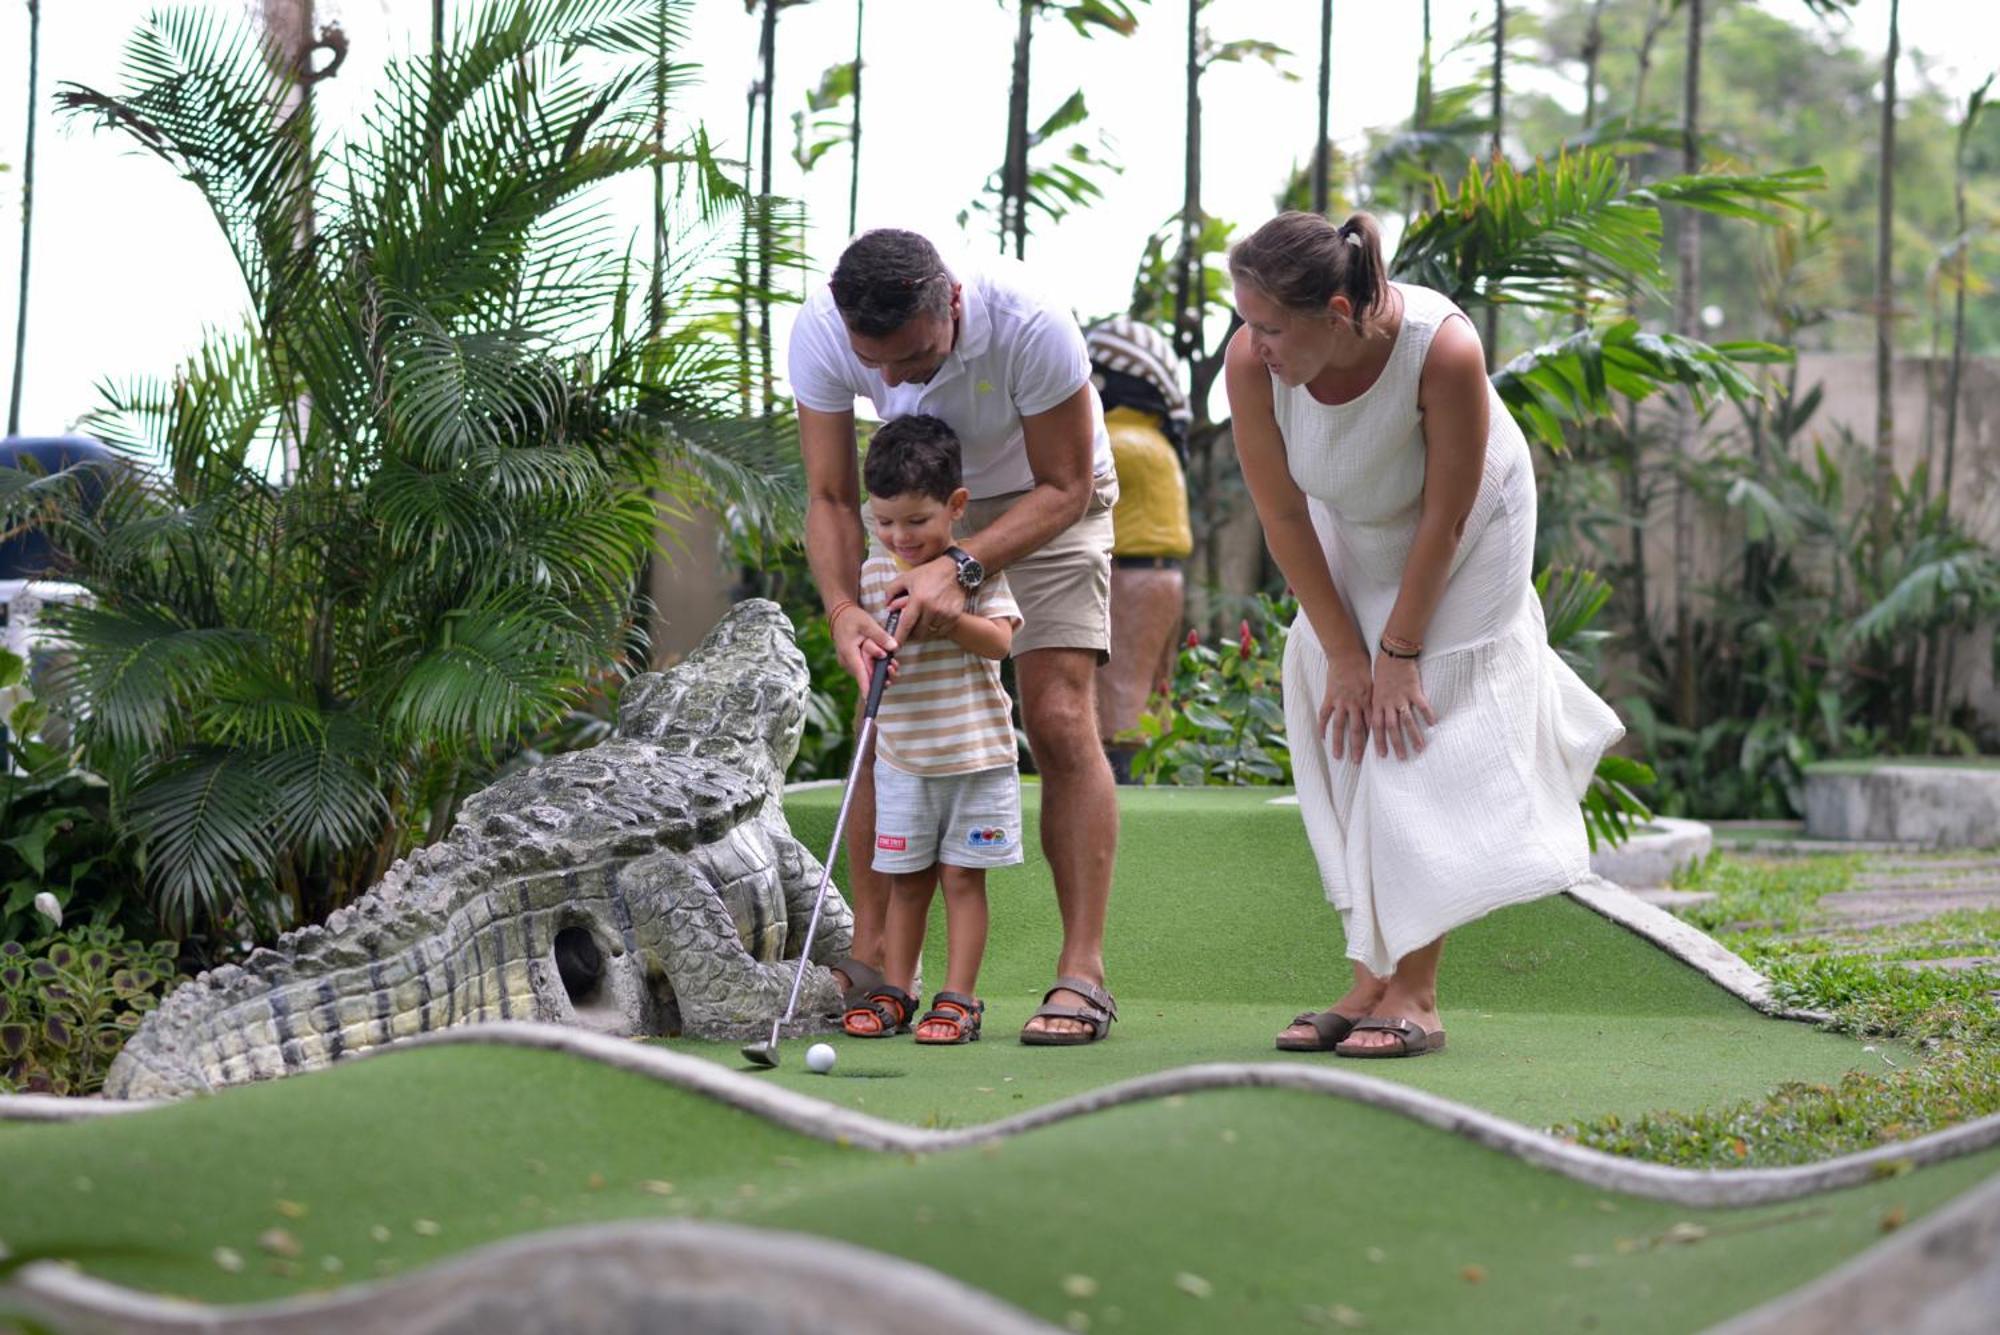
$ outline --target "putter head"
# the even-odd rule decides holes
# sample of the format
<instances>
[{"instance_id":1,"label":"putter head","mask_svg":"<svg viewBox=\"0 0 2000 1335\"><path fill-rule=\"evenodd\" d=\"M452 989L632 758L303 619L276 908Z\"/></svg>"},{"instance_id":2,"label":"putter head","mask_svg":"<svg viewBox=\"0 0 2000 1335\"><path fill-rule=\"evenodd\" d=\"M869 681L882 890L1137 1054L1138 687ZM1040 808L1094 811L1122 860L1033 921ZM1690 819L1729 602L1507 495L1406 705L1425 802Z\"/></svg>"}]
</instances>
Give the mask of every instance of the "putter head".
<instances>
[{"instance_id":1,"label":"putter head","mask_svg":"<svg viewBox=\"0 0 2000 1335\"><path fill-rule=\"evenodd\" d=\"M755 1066L770 1069L779 1066L779 1055L775 1045L767 1041L758 1041L743 1046L739 1051L746 1061Z\"/></svg>"}]
</instances>

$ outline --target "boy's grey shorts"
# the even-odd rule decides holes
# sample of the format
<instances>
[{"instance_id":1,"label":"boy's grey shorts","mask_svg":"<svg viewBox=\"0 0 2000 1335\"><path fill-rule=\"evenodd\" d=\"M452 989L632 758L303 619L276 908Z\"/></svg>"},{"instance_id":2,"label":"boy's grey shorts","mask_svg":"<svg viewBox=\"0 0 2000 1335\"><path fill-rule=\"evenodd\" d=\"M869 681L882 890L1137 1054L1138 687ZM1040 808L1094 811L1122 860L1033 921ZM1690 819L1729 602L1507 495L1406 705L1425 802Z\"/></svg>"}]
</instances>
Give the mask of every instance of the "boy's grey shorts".
<instances>
[{"instance_id":1,"label":"boy's grey shorts","mask_svg":"<svg viewBox=\"0 0 2000 1335\"><path fill-rule=\"evenodd\" d=\"M915 776L899 770L878 758L875 763L876 799L874 870L891 874L920 872L936 864L982 869L1022 863L1019 770L1011 765L951 776Z\"/></svg>"}]
</instances>

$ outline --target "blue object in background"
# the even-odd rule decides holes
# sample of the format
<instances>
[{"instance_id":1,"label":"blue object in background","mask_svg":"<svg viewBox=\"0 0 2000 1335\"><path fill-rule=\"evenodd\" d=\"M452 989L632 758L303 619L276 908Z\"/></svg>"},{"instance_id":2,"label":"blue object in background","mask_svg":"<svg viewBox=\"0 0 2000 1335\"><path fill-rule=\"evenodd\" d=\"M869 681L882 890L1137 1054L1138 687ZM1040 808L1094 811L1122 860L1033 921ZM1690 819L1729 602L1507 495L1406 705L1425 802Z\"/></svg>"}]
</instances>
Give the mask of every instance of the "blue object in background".
<instances>
[{"instance_id":1,"label":"blue object in background","mask_svg":"<svg viewBox=\"0 0 2000 1335\"><path fill-rule=\"evenodd\" d=\"M52 474L79 463L110 464L120 457L108 447L85 436L69 435L53 437L10 436L0 440L0 467L22 469L41 475ZM49 570L53 556L45 534L30 530L0 543L0 581L42 578ZM101 480L93 477L84 482L88 504L93 508L104 488Z\"/></svg>"}]
</instances>

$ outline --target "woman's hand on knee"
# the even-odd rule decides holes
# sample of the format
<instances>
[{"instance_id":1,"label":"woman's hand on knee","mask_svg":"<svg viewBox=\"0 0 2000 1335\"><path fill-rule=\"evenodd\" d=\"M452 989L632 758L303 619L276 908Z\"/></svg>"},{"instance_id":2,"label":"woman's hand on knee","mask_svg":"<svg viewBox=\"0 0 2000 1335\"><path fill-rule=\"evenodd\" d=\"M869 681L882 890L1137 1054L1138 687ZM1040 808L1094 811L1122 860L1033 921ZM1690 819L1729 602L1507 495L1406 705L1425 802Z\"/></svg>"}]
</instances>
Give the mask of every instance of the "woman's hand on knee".
<instances>
[{"instance_id":1,"label":"woman's hand on knee","mask_svg":"<svg viewBox=\"0 0 2000 1335\"><path fill-rule=\"evenodd\" d=\"M1327 682L1318 716L1318 734L1328 737L1331 757L1336 760L1346 757L1359 761L1365 753L1372 693L1370 666L1365 656L1357 655L1350 659L1330 655Z\"/></svg>"},{"instance_id":2,"label":"woman's hand on knee","mask_svg":"<svg viewBox=\"0 0 2000 1335\"><path fill-rule=\"evenodd\" d=\"M1378 756L1386 756L1392 746L1399 760L1422 752L1427 744L1426 728L1436 726L1437 718L1424 693L1416 662L1385 656L1376 663L1370 706L1370 725L1376 735Z\"/></svg>"}]
</instances>

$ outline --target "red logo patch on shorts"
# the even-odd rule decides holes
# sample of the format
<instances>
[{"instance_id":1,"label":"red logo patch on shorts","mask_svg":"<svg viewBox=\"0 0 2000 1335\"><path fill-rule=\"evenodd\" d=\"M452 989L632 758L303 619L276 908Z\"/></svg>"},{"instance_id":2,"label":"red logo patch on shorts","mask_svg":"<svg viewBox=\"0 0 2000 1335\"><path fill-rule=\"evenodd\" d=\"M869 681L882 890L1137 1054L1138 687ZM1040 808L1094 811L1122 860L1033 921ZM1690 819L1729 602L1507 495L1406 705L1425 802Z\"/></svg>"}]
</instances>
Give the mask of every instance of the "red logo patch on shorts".
<instances>
[{"instance_id":1,"label":"red logo patch on shorts","mask_svg":"<svg viewBox=\"0 0 2000 1335\"><path fill-rule=\"evenodd\" d=\"M885 835L878 835L876 846L879 850L888 851L907 851L907 845L905 837Z\"/></svg>"}]
</instances>

